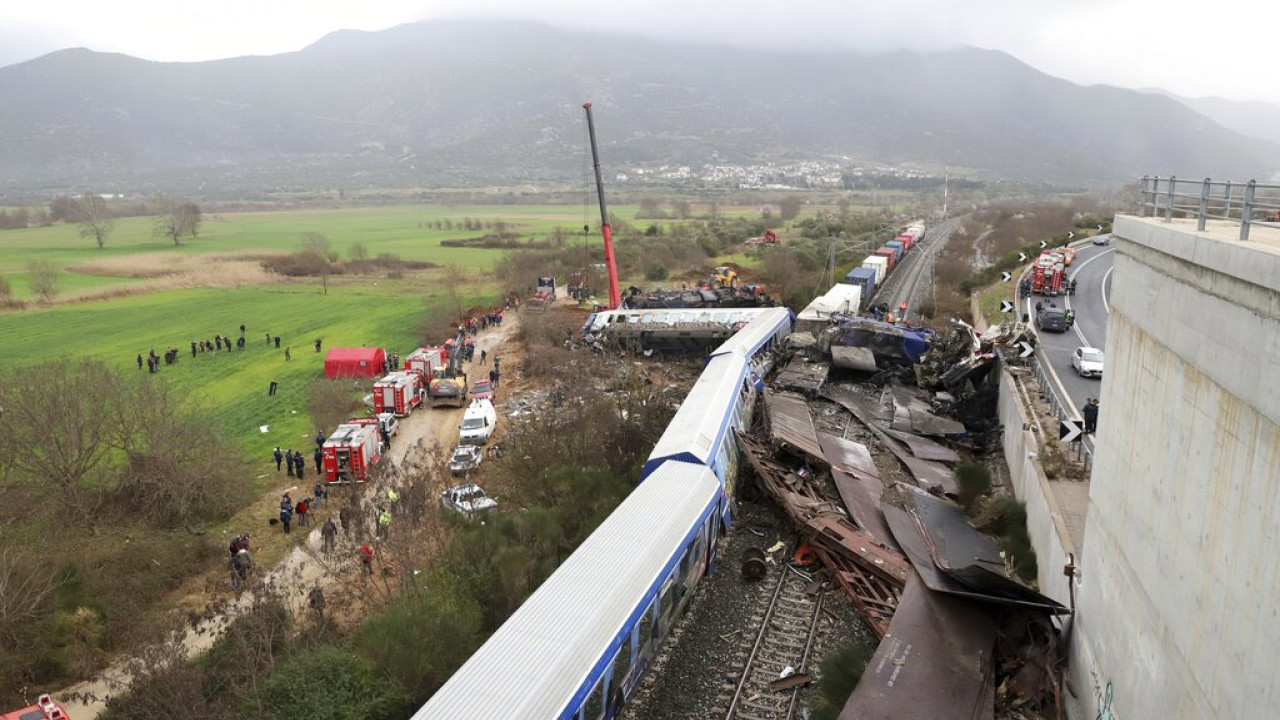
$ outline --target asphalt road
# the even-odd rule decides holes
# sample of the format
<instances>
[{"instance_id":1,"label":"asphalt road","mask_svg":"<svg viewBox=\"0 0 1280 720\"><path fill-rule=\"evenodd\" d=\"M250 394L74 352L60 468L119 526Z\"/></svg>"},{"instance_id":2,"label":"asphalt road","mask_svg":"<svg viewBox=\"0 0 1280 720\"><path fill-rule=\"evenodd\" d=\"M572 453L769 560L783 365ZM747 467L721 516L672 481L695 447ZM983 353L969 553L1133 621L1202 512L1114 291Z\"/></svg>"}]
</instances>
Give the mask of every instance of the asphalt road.
<instances>
[{"instance_id":1,"label":"asphalt road","mask_svg":"<svg viewBox=\"0 0 1280 720\"><path fill-rule=\"evenodd\" d=\"M1114 253L1112 246L1095 246L1090 244L1079 248L1075 260L1067 270L1067 278L1077 280L1077 294L1054 299L1057 303L1075 311L1076 316L1074 328L1063 333L1037 331L1041 341L1038 351L1043 366L1048 370L1054 393L1068 408L1068 416L1081 419L1080 409L1090 397L1099 398L1101 379L1081 378L1071 364L1071 356L1077 347L1088 346L1106 350L1106 336L1109 312L1109 300ZM1034 306L1037 300L1047 302L1042 296L1033 295L1025 300L1022 311L1034 317ZM1099 429L1105 425L1105 410L1099 414Z\"/></svg>"}]
</instances>

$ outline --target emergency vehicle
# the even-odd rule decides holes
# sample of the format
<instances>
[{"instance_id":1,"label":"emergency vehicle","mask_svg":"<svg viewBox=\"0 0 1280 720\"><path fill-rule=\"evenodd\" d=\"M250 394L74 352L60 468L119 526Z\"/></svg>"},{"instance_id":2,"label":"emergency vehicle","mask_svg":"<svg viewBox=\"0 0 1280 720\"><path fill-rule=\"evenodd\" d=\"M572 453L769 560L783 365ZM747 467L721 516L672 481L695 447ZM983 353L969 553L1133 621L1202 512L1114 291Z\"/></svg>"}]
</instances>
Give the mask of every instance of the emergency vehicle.
<instances>
[{"instance_id":1,"label":"emergency vehicle","mask_svg":"<svg viewBox=\"0 0 1280 720\"><path fill-rule=\"evenodd\" d=\"M389 373L374 384L372 391L375 413L391 412L398 417L405 417L421 404L425 392L423 388L423 376L416 371L398 371Z\"/></svg>"},{"instance_id":2,"label":"emergency vehicle","mask_svg":"<svg viewBox=\"0 0 1280 720\"><path fill-rule=\"evenodd\" d=\"M434 376L436 368L442 368L446 360L445 352L442 348L432 347L422 347L407 355L404 362L404 370L418 372L424 378L423 383L427 382Z\"/></svg>"},{"instance_id":3,"label":"emergency vehicle","mask_svg":"<svg viewBox=\"0 0 1280 720\"><path fill-rule=\"evenodd\" d=\"M6 713L0 713L0 720L70 720L64 709L47 694L41 694L37 700L37 704L26 708L22 708Z\"/></svg>"},{"instance_id":4,"label":"emergency vehicle","mask_svg":"<svg viewBox=\"0 0 1280 720\"><path fill-rule=\"evenodd\" d=\"M359 483L367 481L373 467L380 459L382 446L377 419L369 418L369 422L350 422L338 426L322 446L322 462L325 482L331 484Z\"/></svg>"},{"instance_id":5,"label":"emergency vehicle","mask_svg":"<svg viewBox=\"0 0 1280 720\"><path fill-rule=\"evenodd\" d=\"M1059 295L1062 291L1062 284L1065 267L1064 259L1060 253L1045 251L1037 260L1033 269L1032 280L1032 293L1054 296Z\"/></svg>"}]
</instances>

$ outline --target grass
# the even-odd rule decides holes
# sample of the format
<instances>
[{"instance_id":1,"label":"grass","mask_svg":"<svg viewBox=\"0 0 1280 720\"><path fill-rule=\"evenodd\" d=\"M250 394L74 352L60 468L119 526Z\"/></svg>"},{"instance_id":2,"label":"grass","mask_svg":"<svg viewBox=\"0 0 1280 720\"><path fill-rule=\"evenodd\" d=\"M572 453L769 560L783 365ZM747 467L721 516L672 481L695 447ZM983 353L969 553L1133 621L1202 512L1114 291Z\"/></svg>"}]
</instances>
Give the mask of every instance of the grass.
<instances>
[{"instance_id":1,"label":"grass","mask_svg":"<svg viewBox=\"0 0 1280 720\"><path fill-rule=\"evenodd\" d=\"M323 353L316 354L311 343L321 336L324 349L342 346L379 346L405 354L421 344L416 329L427 312L445 312L446 299L438 293L423 302L422 278L331 286L326 296L316 286L303 284L244 288L180 290L0 315L0 335L5 338L4 366L34 364L60 355L95 356L128 372L138 372L135 357L154 348L158 355L171 345L181 350L178 364L162 367L160 373L190 389L190 394L218 414L221 428L256 458L264 458L275 445L306 447L315 429L305 410L309 383L323 374ZM247 348L241 352L202 354L192 359L189 342L221 333L236 337L243 322L247 327ZM281 349L269 348L264 341L264 332L282 336ZM267 397L269 382L279 382L278 395ZM466 303L481 302L485 293L473 291ZM283 347L291 346L293 361L284 361Z\"/></svg>"}]
</instances>

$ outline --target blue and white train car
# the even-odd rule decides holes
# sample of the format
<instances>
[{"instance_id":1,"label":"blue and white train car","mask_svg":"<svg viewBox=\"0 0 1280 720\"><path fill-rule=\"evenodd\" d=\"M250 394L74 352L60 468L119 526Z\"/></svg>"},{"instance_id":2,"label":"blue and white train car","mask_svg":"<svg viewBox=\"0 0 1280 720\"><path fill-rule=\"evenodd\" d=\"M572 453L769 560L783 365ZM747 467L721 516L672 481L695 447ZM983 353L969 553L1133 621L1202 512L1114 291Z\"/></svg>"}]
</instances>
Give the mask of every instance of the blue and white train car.
<instances>
[{"instance_id":1,"label":"blue and white train car","mask_svg":"<svg viewBox=\"0 0 1280 720\"><path fill-rule=\"evenodd\" d=\"M640 479L644 482L665 463L672 461L687 462L708 466L725 488L726 498L734 498L739 461L739 456L732 429L747 429L756 397L759 389L750 376L750 368L745 358L736 354L725 354L710 359L642 468ZM727 502L723 510L723 520L727 527L731 521L731 503Z\"/></svg>"},{"instance_id":2,"label":"blue and white train car","mask_svg":"<svg viewBox=\"0 0 1280 720\"><path fill-rule=\"evenodd\" d=\"M790 310L784 307L769 309L754 317L728 340L714 350L709 357L713 358L725 354L737 354L746 358L757 379L766 377L773 365L777 354L793 327L794 317Z\"/></svg>"},{"instance_id":3,"label":"blue and white train car","mask_svg":"<svg viewBox=\"0 0 1280 720\"><path fill-rule=\"evenodd\" d=\"M625 500L411 719L420 720L606 720L616 717L686 605L715 552L719 524L715 516L723 500L722 486L706 467L680 462L666 462Z\"/></svg>"}]
</instances>

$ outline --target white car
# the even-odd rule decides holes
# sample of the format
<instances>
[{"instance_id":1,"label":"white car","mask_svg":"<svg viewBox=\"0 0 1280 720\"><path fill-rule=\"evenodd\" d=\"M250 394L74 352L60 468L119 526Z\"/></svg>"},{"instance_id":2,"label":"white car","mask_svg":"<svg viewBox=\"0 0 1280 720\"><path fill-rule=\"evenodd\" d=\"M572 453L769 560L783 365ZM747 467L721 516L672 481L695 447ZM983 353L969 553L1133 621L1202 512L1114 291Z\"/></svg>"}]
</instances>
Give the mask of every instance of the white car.
<instances>
[{"instance_id":1,"label":"white car","mask_svg":"<svg viewBox=\"0 0 1280 720\"><path fill-rule=\"evenodd\" d=\"M1101 377L1104 369L1104 354L1102 350L1090 347L1077 347L1072 356L1072 366L1081 377Z\"/></svg>"},{"instance_id":2,"label":"white car","mask_svg":"<svg viewBox=\"0 0 1280 720\"><path fill-rule=\"evenodd\" d=\"M490 400L479 399L472 402L465 412L460 427L460 434L459 443L465 445L484 445L488 443L496 425L496 412Z\"/></svg>"},{"instance_id":3,"label":"white car","mask_svg":"<svg viewBox=\"0 0 1280 720\"><path fill-rule=\"evenodd\" d=\"M474 483L469 483L444 490L441 494L441 502L444 507L455 511L467 517L496 508L498 504L496 500L489 498L481 488Z\"/></svg>"},{"instance_id":4,"label":"white car","mask_svg":"<svg viewBox=\"0 0 1280 720\"><path fill-rule=\"evenodd\" d=\"M380 428L386 432L388 437L394 437L398 432L399 420L393 413L386 412L377 414L377 418L379 422Z\"/></svg>"}]
</instances>

